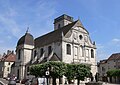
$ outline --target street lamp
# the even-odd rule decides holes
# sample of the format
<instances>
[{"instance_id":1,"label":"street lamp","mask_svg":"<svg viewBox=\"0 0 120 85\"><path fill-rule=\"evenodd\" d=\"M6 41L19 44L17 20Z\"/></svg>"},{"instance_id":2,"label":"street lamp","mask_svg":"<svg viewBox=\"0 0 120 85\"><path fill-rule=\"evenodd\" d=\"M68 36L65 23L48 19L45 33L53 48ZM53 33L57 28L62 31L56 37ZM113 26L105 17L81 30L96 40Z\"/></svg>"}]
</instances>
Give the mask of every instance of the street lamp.
<instances>
[{"instance_id":1,"label":"street lamp","mask_svg":"<svg viewBox=\"0 0 120 85\"><path fill-rule=\"evenodd\" d=\"M48 79L50 72L49 71L49 67L48 67L46 72L45 73L47 80L47 85L49 85Z\"/></svg>"}]
</instances>

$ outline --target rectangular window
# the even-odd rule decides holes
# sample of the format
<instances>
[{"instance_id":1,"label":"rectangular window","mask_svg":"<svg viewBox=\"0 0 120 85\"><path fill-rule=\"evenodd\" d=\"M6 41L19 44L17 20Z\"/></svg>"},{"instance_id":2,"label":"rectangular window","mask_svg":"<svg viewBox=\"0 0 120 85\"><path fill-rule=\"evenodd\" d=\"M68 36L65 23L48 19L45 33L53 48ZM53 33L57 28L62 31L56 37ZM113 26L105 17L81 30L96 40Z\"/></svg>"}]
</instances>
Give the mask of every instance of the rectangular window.
<instances>
[{"instance_id":1,"label":"rectangular window","mask_svg":"<svg viewBox=\"0 0 120 85\"><path fill-rule=\"evenodd\" d=\"M94 51L95 50L91 49L91 58L94 58Z\"/></svg>"},{"instance_id":2,"label":"rectangular window","mask_svg":"<svg viewBox=\"0 0 120 85\"><path fill-rule=\"evenodd\" d=\"M35 58L37 53L35 49L34 52L34 58Z\"/></svg>"},{"instance_id":3,"label":"rectangular window","mask_svg":"<svg viewBox=\"0 0 120 85\"><path fill-rule=\"evenodd\" d=\"M43 48L41 48L40 51L40 56L44 55L43 54Z\"/></svg>"},{"instance_id":4,"label":"rectangular window","mask_svg":"<svg viewBox=\"0 0 120 85\"><path fill-rule=\"evenodd\" d=\"M7 71L9 71L9 67L8 66Z\"/></svg>"},{"instance_id":5,"label":"rectangular window","mask_svg":"<svg viewBox=\"0 0 120 85\"><path fill-rule=\"evenodd\" d=\"M71 45L69 44L66 45L67 54L71 55Z\"/></svg>"},{"instance_id":6,"label":"rectangular window","mask_svg":"<svg viewBox=\"0 0 120 85\"><path fill-rule=\"evenodd\" d=\"M50 55L52 51L52 47L50 45L48 48L48 55Z\"/></svg>"}]
</instances>

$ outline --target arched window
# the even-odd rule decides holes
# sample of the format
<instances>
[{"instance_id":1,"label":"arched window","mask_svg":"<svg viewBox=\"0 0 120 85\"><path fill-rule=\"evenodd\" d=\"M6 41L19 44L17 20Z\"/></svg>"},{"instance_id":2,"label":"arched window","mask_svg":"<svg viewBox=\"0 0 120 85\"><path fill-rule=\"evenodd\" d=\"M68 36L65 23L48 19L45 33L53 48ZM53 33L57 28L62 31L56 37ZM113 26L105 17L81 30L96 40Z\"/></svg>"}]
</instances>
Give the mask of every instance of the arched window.
<instances>
[{"instance_id":1,"label":"arched window","mask_svg":"<svg viewBox=\"0 0 120 85\"><path fill-rule=\"evenodd\" d=\"M37 53L36 49L34 52L34 59L36 57Z\"/></svg>"},{"instance_id":2,"label":"arched window","mask_svg":"<svg viewBox=\"0 0 120 85\"><path fill-rule=\"evenodd\" d=\"M91 49L91 58L94 58L94 51L95 50Z\"/></svg>"},{"instance_id":3,"label":"arched window","mask_svg":"<svg viewBox=\"0 0 120 85\"><path fill-rule=\"evenodd\" d=\"M66 45L67 53L67 54L71 55L71 46L72 45L68 44Z\"/></svg>"},{"instance_id":4,"label":"arched window","mask_svg":"<svg viewBox=\"0 0 120 85\"><path fill-rule=\"evenodd\" d=\"M27 68L27 72L31 71L30 70L29 65Z\"/></svg>"},{"instance_id":5,"label":"arched window","mask_svg":"<svg viewBox=\"0 0 120 85\"><path fill-rule=\"evenodd\" d=\"M43 48L41 48L40 51L40 56L44 55L43 54Z\"/></svg>"},{"instance_id":6,"label":"arched window","mask_svg":"<svg viewBox=\"0 0 120 85\"><path fill-rule=\"evenodd\" d=\"M17 76L18 80L20 75L19 74L19 69L17 69Z\"/></svg>"},{"instance_id":7,"label":"arched window","mask_svg":"<svg viewBox=\"0 0 120 85\"><path fill-rule=\"evenodd\" d=\"M49 56L52 51L52 47L50 45L48 48L48 54Z\"/></svg>"},{"instance_id":8,"label":"arched window","mask_svg":"<svg viewBox=\"0 0 120 85\"><path fill-rule=\"evenodd\" d=\"M19 48L18 53L18 61L20 58L21 54L21 50Z\"/></svg>"}]
</instances>

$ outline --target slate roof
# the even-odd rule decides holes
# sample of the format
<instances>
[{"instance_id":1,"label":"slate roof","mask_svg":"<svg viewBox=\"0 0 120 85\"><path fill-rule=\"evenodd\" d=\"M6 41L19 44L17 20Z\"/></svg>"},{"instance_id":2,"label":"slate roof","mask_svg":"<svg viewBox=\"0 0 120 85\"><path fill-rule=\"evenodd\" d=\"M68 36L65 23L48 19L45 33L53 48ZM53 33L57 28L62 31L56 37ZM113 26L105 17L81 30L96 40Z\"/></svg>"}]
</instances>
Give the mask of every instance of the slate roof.
<instances>
[{"instance_id":1,"label":"slate roof","mask_svg":"<svg viewBox=\"0 0 120 85\"><path fill-rule=\"evenodd\" d=\"M112 54L108 59L109 60L116 60L120 59L120 53L114 53L116 54Z\"/></svg>"},{"instance_id":2,"label":"slate roof","mask_svg":"<svg viewBox=\"0 0 120 85\"><path fill-rule=\"evenodd\" d=\"M20 38L17 44L17 46L24 44L30 45L34 45L34 40L33 36L29 33L25 33L25 35Z\"/></svg>"},{"instance_id":3,"label":"slate roof","mask_svg":"<svg viewBox=\"0 0 120 85\"><path fill-rule=\"evenodd\" d=\"M101 64L107 63L107 59L103 60L101 60L100 63Z\"/></svg>"},{"instance_id":4,"label":"slate roof","mask_svg":"<svg viewBox=\"0 0 120 85\"><path fill-rule=\"evenodd\" d=\"M63 27L53 31L49 33L44 35L37 38L36 37L34 44L35 42L35 49L36 47L40 47L46 45L47 45L53 42L60 41L62 40L62 35L66 35L66 34L76 23L77 21L78 23L78 20L74 22L67 25Z\"/></svg>"}]
</instances>

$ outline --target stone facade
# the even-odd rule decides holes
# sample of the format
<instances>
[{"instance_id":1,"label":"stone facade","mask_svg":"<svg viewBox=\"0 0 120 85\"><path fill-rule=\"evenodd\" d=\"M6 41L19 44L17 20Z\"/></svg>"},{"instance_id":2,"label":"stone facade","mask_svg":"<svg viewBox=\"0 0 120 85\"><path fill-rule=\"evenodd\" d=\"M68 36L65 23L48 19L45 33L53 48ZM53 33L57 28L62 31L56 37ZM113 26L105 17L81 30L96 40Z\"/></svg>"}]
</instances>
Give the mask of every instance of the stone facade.
<instances>
[{"instance_id":1,"label":"stone facade","mask_svg":"<svg viewBox=\"0 0 120 85\"><path fill-rule=\"evenodd\" d=\"M100 80L105 81L111 82L110 81L108 77L107 79L107 75L106 72L109 70L116 69L120 69L120 63L119 65L120 61L120 53L114 53L116 54L112 54L109 58L105 60L101 60L98 64L98 71L100 76ZM113 82L115 82L115 80L113 77Z\"/></svg>"},{"instance_id":2,"label":"stone facade","mask_svg":"<svg viewBox=\"0 0 120 85\"><path fill-rule=\"evenodd\" d=\"M17 50L21 49L21 59L23 60L16 60L16 67L20 68L21 69L25 69L25 65L29 62L31 58L31 64L43 63L49 61L61 61L67 63L77 63L81 64L81 63L85 64L89 64L91 67L91 72L93 73L93 77L95 75L97 71L96 58L96 47L95 42L92 42L89 35L89 32L85 29L80 21L81 20L73 21L73 18L69 16L64 14L65 15L63 15L59 17L54 20L54 31L53 31L49 33L39 37L34 40L34 45L29 45L28 47L24 47L28 44L25 44L23 43L24 46L20 46L22 45L17 46L16 51L18 57L19 51ZM25 77L25 72L23 74ZM27 48L26 50L25 52L25 48ZM23 77L19 78L22 79ZM24 68L21 67L24 66ZM27 62L26 60L27 58ZM20 74L21 76L21 73Z\"/></svg>"},{"instance_id":3,"label":"stone facade","mask_svg":"<svg viewBox=\"0 0 120 85\"><path fill-rule=\"evenodd\" d=\"M10 77L8 76L12 75L11 71L12 69L11 68L15 61L16 56L13 52L13 51L8 50L7 54L4 54L0 60L0 77L5 78Z\"/></svg>"}]
</instances>

